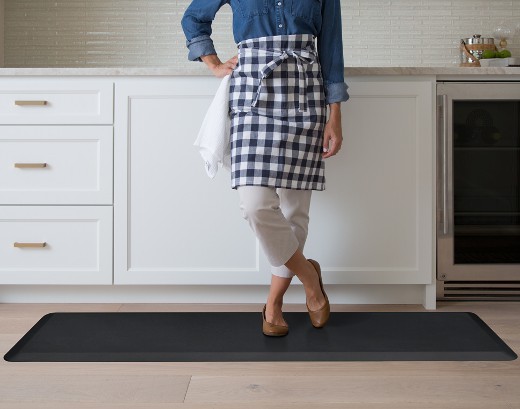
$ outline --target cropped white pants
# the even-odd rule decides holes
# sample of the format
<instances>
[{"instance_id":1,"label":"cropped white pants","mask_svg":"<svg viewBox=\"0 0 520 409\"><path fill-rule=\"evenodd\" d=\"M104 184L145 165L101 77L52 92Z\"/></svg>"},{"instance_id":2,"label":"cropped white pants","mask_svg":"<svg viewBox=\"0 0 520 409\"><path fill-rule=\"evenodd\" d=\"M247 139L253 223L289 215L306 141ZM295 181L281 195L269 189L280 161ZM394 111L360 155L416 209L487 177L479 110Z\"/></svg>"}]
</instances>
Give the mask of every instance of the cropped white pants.
<instances>
[{"instance_id":1,"label":"cropped white pants","mask_svg":"<svg viewBox=\"0 0 520 409\"><path fill-rule=\"evenodd\" d=\"M247 220L251 228L256 235L271 266L271 273L280 277L291 278L296 274L284 265L298 249L303 250L308 232L309 212L312 190L302 190L246 185L237 187L240 200L240 207L243 218Z\"/></svg>"}]
</instances>

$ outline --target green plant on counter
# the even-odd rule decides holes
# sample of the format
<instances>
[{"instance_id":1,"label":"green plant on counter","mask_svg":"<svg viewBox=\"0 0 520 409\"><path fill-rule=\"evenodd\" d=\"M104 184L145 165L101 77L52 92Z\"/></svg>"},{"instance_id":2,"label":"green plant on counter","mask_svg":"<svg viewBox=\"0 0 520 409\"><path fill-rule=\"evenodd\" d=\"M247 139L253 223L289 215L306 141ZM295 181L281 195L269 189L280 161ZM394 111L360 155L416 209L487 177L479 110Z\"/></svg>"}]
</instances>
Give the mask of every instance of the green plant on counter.
<instances>
[{"instance_id":1,"label":"green plant on counter","mask_svg":"<svg viewBox=\"0 0 520 409\"><path fill-rule=\"evenodd\" d=\"M505 49L502 50L495 54L499 58L508 58L512 56L511 52L509 50Z\"/></svg>"},{"instance_id":2,"label":"green plant on counter","mask_svg":"<svg viewBox=\"0 0 520 409\"><path fill-rule=\"evenodd\" d=\"M482 53L481 58L484 59L495 58L496 56L496 52L493 50L484 50Z\"/></svg>"},{"instance_id":3,"label":"green plant on counter","mask_svg":"<svg viewBox=\"0 0 520 409\"><path fill-rule=\"evenodd\" d=\"M484 50L482 53L481 58L483 59L496 58L507 58L511 57L511 53L508 49L504 49L500 51L488 50Z\"/></svg>"}]
</instances>

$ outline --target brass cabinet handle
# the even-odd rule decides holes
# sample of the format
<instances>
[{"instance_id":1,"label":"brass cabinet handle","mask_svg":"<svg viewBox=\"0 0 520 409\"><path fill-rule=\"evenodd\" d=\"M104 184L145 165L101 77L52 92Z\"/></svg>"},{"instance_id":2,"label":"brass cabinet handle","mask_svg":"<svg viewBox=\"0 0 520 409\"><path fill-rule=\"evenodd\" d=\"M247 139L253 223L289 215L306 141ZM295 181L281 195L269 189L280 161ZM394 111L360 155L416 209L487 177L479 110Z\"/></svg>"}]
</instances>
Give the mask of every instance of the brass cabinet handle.
<instances>
[{"instance_id":1,"label":"brass cabinet handle","mask_svg":"<svg viewBox=\"0 0 520 409\"><path fill-rule=\"evenodd\" d=\"M45 163L16 163L15 162L14 167L19 168L43 168L47 166L47 164Z\"/></svg>"},{"instance_id":2,"label":"brass cabinet handle","mask_svg":"<svg viewBox=\"0 0 520 409\"><path fill-rule=\"evenodd\" d=\"M43 100L15 100L15 105L20 106L42 106L47 105L47 101Z\"/></svg>"},{"instance_id":3,"label":"brass cabinet handle","mask_svg":"<svg viewBox=\"0 0 520 409\"><path fill-rule=\"evenodd\" d=\"M24 248L29 247L44 247L46 246L46 242L36 243L28 243L18 242L14 242L14 247Z\"/></svg>"}]
</instances>

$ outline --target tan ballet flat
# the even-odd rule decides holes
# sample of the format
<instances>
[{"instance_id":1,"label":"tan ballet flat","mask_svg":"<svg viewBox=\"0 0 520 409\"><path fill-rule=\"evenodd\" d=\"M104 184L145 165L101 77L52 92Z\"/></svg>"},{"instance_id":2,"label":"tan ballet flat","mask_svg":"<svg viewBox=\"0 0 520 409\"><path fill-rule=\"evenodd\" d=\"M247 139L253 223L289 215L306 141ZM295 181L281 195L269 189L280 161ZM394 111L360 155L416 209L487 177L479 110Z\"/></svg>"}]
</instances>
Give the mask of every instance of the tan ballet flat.
<instances>
[{"instance_id":1,"label":"tan ballet flat","mask_svg":"<svg viewBox=\"0 0 520 409\"><path fill-rule=\"evenodd\" d=\"M266 319L265 313L266 309L266 305L264 305L262 313L263 320L263 324L262 331L263 329L263 334L267 336L282 336L287 335L288 331L288 327L286 326L276 325L269 322Z\"/></svg>"},{"instance_id":2,"label":"tan ballet flat","mask_svg":"<svg viewBox=\"0 0 520 409\"><path fill-rule=\"evenodd\" d=\"M324 305L319 309L315 311L311 311L307 304L307 310L308 310L312 325L317 328L321 328L326 324L329 319L330 315L330 306L329 301L324 289L321 274L321 269L319 264L316 260L308 259L314 267L318 275L321 289L326 301Z\"/></svg>"}]
</instances>

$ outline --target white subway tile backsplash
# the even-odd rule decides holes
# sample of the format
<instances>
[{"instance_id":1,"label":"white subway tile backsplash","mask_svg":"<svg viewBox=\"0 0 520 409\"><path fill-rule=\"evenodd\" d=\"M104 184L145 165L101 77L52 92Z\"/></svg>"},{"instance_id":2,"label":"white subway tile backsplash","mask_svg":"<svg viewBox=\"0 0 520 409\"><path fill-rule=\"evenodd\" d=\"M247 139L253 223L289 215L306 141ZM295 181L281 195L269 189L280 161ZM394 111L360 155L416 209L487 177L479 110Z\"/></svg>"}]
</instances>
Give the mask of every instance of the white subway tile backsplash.
<instances>
[{"instance_id":1,"label":"white subway tile backsplash","mask_svg":"<svg viewBox=\"0 0 520 409\"><path fill-rule=\"evenodd\" d=\"M196 71L206 71L204 63L188 61L184 34L180 25L181 17L191 0L69 0L65 1L37 0L3 0L5 4L5 67L56 67L165 66ZM341 0L343 32L344 58L346 66L442 66L459 64L459 39L478 33L486 37L491 36L499 23L506 20L514 30L519 23L518 29L508 41L508 47L515 56L520 56L520 0ZM223 5L214 21L212 37L221 60L227 60L237 52L232 32L232 12L229 5Z\"/></svg>"}]
</instances>

